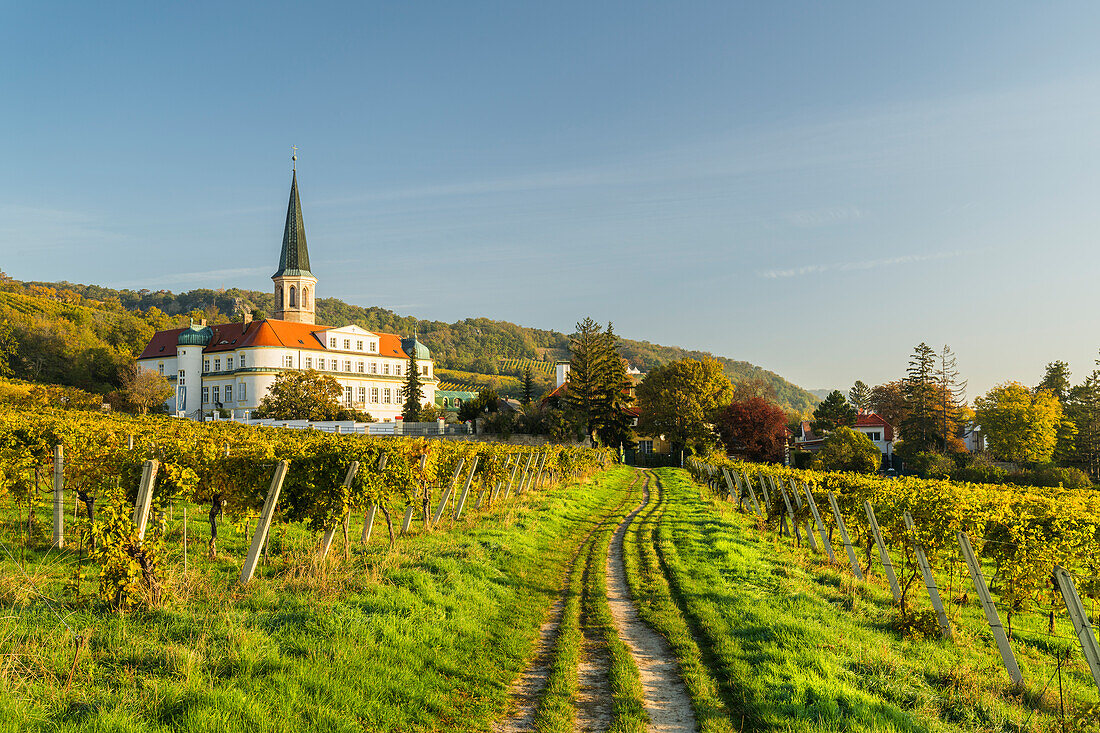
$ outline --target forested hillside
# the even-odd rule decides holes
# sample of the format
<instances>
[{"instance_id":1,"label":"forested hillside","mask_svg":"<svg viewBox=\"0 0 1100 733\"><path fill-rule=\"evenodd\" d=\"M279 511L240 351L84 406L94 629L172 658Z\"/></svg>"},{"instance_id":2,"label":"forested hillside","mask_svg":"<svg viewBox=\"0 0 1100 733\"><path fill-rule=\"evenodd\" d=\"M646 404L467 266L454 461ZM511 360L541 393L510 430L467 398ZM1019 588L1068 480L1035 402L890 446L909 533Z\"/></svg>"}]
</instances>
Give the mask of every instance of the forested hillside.
<instances>
[{"instance_id":1,"label":"forested hillside","mask_svg":"<svg viewBox=\"0 0 1100 733\"><path fill-rule=\"evenodd\" d=\"M3 277L0 281L0 324L7 323L15 343L7 348L18 353L12 361L16 376L100 389L113 386L118 364L140 351L154 330L187 324L189 317L203 317L212 322L237 318L242 310L251 310L257 318L274 312L274 294L240 289L217 290L201 289L185 292L116 290L93 285L18 281ZM317 322L339 327L353 322L367 329L407 335L415 330L434 355L438 368L484 375L523 376L516 366L504 360L526 359L551 361L568 357L568 334L482 318L470 318L452 323L421 320L376 307L358 307L334 298L317 299ZM743 361L716 356L734 383L752 380L765 383L774 391L777 402L789 410L808 411L819 401L814 396L772 372ZM624 339L622 353L631 364L644 371L680 358L709 356L705 352ZM550 384L544 371L535 375L538 387Z\"/></svg>"}]
</instances>

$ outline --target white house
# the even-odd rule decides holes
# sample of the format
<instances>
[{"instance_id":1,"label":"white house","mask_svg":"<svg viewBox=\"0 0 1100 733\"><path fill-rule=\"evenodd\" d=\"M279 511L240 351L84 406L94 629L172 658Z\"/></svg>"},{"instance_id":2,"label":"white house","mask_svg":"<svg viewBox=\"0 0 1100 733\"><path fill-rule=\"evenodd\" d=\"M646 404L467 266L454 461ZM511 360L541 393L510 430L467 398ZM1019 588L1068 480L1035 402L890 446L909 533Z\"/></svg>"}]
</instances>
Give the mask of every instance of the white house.
<instances>
[{"instance_id":1,"label":"white house","mask_svg":"<svg viewBox=\"0 0 1100 733\"><path fill-rule=\"evenodd\" d=\"M332 327L315 325L315 278L310 269L295 172L291 191L278 271L273 276L276 303L275 318L254 321L247 315L243 321L212 326L203 324L157 332L138 359L141 368L164 374L177 388L167 403L169 412L197 420L216 409L227 410L238 418L257 407L278 374L291 370L314 370L335 377L344 390L342 402L386 422L401 414L403 403L400 392L406 377L411 352L421 376L424 405L434 404L437 381L429 350L415 338L368 331L355 325Z\"/></svg>"},{"instance_id":2,"label":"white house","mask_svg":"<svg viewBox=\"0 0 1100 733\"><path fill-rule=\"evenodd\" d=\"M873 442L887 460L893 456L893 445L895 438L893 426L878 414L870 411L860 411L852 429L865 435ZM820 450L824 442L824 438L815 434L812 429L810 421L804 420L801 424L800 432L794 436L796 447L813 452Z\"/></svg>"}]
</instances>

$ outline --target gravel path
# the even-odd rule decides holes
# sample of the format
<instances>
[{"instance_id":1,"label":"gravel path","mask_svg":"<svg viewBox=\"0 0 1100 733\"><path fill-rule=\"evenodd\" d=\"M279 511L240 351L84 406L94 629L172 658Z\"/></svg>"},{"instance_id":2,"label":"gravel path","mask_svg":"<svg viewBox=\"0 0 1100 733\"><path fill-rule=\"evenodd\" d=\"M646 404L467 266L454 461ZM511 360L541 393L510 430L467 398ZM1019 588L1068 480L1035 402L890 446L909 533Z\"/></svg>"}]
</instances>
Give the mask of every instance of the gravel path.
<instances>
[{"instance_id":1,"label":"gravel path","mask_svg":"<svg viewBox=\"0 0 1100 733\"><path fill-rule=\"evenodd\" d=\"M630 523L651 499L648 479L642 501L624 520L615 531L607 558L607 577L608 599L612 615L620 637L629 648L640 673L646 709L651 719L650 730L656 733L691 733L697 729L690 698L680 676L678 665L672 651L663 637L653 631L640 619L629 594L623 559L623 538Z\"/></svg>"},{"instance_id":2,"label":"gravel path","mask_svg":"<svg viewBox=\"0 0 1100 733\"><path fill-rule=\"evenodd\" d=\"M560 596L552 604L550 612L540 628L537 640L534 658L527 668L513 684L509 695L515 706L515 710L511 716L494 724L494 733L523 733L534 730L535 715L539 701L548 681L550 665L563 611L564 598Z\"/></svg>"}]
</instances>

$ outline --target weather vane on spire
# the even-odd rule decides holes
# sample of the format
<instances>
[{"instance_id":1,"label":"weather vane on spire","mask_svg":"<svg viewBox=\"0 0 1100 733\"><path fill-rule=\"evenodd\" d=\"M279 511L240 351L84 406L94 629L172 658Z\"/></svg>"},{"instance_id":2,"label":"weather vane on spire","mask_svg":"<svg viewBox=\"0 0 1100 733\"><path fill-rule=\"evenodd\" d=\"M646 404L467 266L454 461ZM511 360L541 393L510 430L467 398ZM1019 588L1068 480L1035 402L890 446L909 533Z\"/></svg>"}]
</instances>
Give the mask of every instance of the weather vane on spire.
<instances>
[{"instance_id":1,"label":"weather vane on spire","mask_svg":"<svg viewBox=\"0 0 1100 733\"><path fill-rule=\"evenodd\" d=\"M296 145L292 147L292 170L296 171L296 163L297 159L296 152L298 148Z\"/></svg>"}]
</instances>

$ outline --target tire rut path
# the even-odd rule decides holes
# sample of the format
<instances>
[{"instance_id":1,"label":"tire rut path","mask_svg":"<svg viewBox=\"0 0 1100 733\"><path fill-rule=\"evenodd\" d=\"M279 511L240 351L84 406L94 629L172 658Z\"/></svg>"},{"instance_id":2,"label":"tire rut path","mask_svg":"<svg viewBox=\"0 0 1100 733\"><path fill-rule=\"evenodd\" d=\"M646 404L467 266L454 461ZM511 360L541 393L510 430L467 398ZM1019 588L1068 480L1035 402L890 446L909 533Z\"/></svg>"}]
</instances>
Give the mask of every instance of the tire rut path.
<instances>
[{"instance_id":1,"label":"tire rut path","mask_svg":"<svg viewBox=\"0 0 1100 733\"><path fill-rule=\"evenodd\" d=\"M629 592L623 558L623 538L632 521L651 501L651 475L647 473L642 500L615 530L606 560L608 601L619 636L628 647L639 670L644 693L645 706L650 718L649 730L655 733L691 733L697 729L693 706L681 677L678 663L666 640L641 620Z\"/></svg>"}]
</instances>

